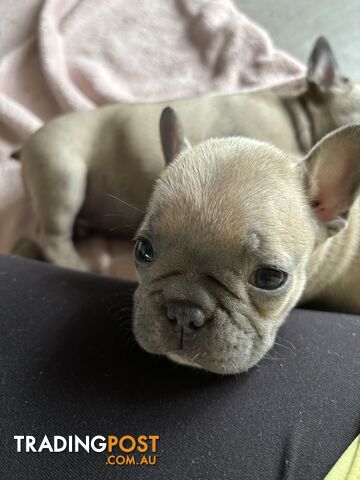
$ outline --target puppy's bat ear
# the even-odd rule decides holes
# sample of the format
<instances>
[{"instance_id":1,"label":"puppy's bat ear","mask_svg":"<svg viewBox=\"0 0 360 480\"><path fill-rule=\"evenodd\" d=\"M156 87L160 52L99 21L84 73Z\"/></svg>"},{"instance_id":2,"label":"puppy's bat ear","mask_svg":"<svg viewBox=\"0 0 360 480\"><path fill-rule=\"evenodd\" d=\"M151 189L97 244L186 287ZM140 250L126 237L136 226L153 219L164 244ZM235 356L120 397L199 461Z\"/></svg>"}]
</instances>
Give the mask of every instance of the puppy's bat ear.
<instances>
[{"instance_id":1,"label":"puppy's bat ear","mask_svg":"<svg viewBox=\"0 0 360 480\"><path fill-rule=\"evenodd\" d=\"M190 144L185 136L181 122L175 110L170 107L166 107L162 112L160 119L160 133L161 143L166 165L170 164L179 153L185 149L190 148Z\"/></svg>"},{"instance_id":2,"label":"puppy's bat ear","mask_svg":"<svg viewBox=\"0 0 360 480\"><path fill-rule=\"evenodd\" d=\"M338 67L336 59L329 43L324 37L319 37L316 41L307 63L307 76L309 83L315 85L322 92L328 92L334 85L338 76Z\"/></svg>"},{"instance_id":3,"label":"puppy's bat ear","mask_svg":"<svg viewBox=\"0 0 360 480\"><path fill-rule=\"evenodd\" d=\"M319 221L326 226L329 236L346 227L349 212L360 192L360 125L353 125L341 128L329 134L314 146L305 159L308 192L313 210Z\"/></svg>"}]
</instances>

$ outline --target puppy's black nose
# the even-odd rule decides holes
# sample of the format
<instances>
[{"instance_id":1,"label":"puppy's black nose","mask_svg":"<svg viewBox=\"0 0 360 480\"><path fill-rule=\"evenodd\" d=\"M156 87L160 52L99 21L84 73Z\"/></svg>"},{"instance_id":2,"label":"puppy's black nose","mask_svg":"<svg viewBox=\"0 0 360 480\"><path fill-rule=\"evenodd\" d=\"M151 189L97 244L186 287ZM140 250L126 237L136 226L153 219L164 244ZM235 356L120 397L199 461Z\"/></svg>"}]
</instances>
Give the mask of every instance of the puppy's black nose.
<instances>
[{"instance_id":1,"label":"puppy's black nose","mask_svg":"<svg viewBox=\"0 0 360 480\"><path fill-rule=\"evenodd\" d=\"M171 302L167 304L166 309L167 316L170 321L175 321L179 326L188 328L189 329L196 329L202 327L205 323L207 319L206 315L202 309L196 306L178 302Z\"/></svg>"}]
</instances>

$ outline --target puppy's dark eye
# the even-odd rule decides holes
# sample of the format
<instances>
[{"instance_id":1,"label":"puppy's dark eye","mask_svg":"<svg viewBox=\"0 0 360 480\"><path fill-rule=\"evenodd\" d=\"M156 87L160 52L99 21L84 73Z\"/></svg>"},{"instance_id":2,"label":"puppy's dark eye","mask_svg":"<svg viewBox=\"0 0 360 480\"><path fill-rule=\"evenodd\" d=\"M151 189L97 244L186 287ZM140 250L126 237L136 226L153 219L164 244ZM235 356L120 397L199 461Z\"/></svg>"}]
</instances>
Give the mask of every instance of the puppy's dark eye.
<instances>
[{"instance_id":1,"label":"puppy's dark eye","mask_svg":"<svg viewBox=\"0 0 360 480\"><path fill-rule=\"evenodd\" d=\"M266 268L262 267L264 268L260 268L253 273L250 279L249 283L260 289L267 290L274 290L280 288L286 282L287 278L287 274L283 271L271 268Z\"/></svg>"},{"instance_id":2,"label":"puppy's dark eye","mask_svg":"<svg viewBox=\"0 0 360 480\"><path fill-rule=\"evenodd\" d=\"M153 259L154 254L152 245L151 245L150 241L144 238L138 238L136 242L135 249L135 255L136 259L140 262L151 262Z\"/></svg>"}]
</instances>

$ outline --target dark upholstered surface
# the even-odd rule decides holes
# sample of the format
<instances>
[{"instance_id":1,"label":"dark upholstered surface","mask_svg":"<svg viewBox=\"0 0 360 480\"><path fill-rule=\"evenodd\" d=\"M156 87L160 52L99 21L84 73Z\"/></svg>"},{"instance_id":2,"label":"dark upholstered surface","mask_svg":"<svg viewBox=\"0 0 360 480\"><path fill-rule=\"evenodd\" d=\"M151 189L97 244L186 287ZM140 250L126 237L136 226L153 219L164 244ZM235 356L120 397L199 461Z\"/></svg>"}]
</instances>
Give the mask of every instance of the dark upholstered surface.
<instances>
[{"instance_id":1,"label":"dark upholstered surface","mask_svg":"<svg viewBox=\"0 0 360 480\"><path fill-rule=\"evenodd\" d=\"M181 367L141 351L132 338L130 320L132 285L105 278L63 270L49 265L0 256L0 373L0 426L1 436L0 479L62 479L113 480L203 479L266 480L279 479L320 480L360 430L360 321L357 317L308 311L295 310L281 330L275 347L263 361L246 375L221 377ZM160 435L157 466L106 466L106 455L99 453L17 453L14 435L32 435L41 440L45 434L51 437L55 435Z\"/></svg>"}]
</instances>

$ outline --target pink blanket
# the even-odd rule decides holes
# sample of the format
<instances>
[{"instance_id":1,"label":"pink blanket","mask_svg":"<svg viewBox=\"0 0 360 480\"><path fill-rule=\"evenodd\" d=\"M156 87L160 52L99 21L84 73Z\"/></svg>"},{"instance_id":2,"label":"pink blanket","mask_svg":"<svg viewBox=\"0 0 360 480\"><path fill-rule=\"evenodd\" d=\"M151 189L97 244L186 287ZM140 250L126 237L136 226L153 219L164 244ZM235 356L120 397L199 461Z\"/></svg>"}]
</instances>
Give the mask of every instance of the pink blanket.
<instances>
[{"instance_id":1,"label":"pink blanket","mask_svg":"<svg viewBox=\"0 0 360 480\"><path fill-rule=\"evenodd\" d=\"M0 67L0 252L9 253L14 242L31 227L31 213L22 188L19 163L9 158L9 154L46 121L58 114L72 110L87 109L110 102L153 101L215 92L228 93L256 90L282 84L300 84L304 78L304 69L302 65L274 47L268 35L259 27L238 11L230 0L76 0L45 0L27 38L1 58ZM127 277L132 276L132 267L128 260L129 247L121 243L99 239L90 239L78 248L85 257L97 257L105 273ZM3 6L0 24L15 16L29 15L17 2L6 1ZM34 1L34 9L39 7Z\"/></svg>"}]
</instances>

